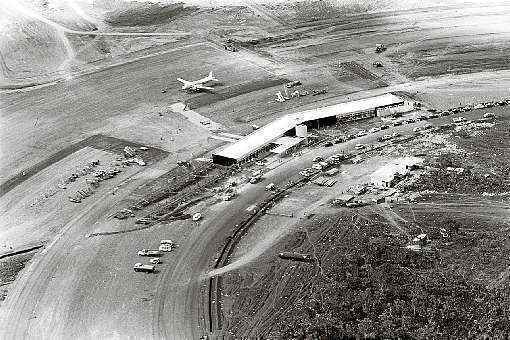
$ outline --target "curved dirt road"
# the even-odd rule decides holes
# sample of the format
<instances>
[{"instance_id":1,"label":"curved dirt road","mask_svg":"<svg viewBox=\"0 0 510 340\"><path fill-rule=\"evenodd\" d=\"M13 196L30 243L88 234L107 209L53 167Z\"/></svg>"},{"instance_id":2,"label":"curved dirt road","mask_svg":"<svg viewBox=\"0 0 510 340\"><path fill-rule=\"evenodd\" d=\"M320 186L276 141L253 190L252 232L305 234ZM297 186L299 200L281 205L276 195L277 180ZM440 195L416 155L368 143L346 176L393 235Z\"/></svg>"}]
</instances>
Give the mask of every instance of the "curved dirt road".
<instances>
[{"instance_id":1,"label":"curved dirt road","mask_svg":"<svg viewBox=\"0 0 510 340\"><path fill-rule=\"evenodd\" d=\"M139 260L134 253L137 248L152 245L177 227L173 224L151 229L144 232L128 233L110 237L85 238L84 235L92 230L97 222L103 219L122 196L127 194L139 183L133 182L124 187L116 196L105 196L73 219L62 232L60 237L37 256L16 282L5 303L2 307L1 322L6 326L0 330L0 339L27 338L121 338L196 339L208 332L207 282L201 279L210 268L222 245L240 218L239 214L252 204L263 200L266 194L264 187L269 182L282 183L302 168L309 166L312 159L318 155L326 157L342 150L351 150L356 143L369 143L375 140L379 134L373 134L328 148L318 148L298 158L293 158L279 167L268 172L264 181L256 185L248 185L236 200L214 206L199 225L193 228L184 224L184 228L178 229L178 233L189 233L183 237L178 250L163 258L162 272L158 275L136 275L131 267L134 262ZM410 131L415 124L395 128L399 131Z\"/></svg>"}]
</instances>

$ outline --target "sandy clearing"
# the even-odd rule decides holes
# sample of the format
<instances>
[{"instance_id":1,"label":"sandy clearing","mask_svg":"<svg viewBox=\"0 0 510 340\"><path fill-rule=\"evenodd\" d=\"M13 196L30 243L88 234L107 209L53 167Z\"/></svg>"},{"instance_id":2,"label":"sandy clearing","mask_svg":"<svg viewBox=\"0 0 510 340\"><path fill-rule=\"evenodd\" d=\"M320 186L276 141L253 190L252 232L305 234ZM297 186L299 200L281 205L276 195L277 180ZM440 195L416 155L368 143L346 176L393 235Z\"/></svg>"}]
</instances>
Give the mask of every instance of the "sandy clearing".
<instances>
[{"instance_id":1,"label":"sandy clearing","mask_svg":"<svg viewBox=\"0 0 510 340\"><path fill-rule=\"evenodd\" d=\"M223 126L220 124L215 122L209 118L201 115L198 113L190 109L186 109L186 105L182 103L175 103L170 106L170 109L174 112L182 115L185 117L196 126L201 129L211 131L218 131L223 129Z\"/></svg>"},{"instance_id":2,"label":"sandy clearing","mask_svg":"<svg viewBox=\"0 0 510 340\"><path fill-rule=\"evenodd\" d=\"M328 202L339 194L345 192L350 187L359 184L368 182L368 176L389 159L378 157L372 157L371 159L358 165L350 165L342 166L343 174L334 177L339 181L332 187L320 187L311 183L294 190L251 227L247 235L243 237L233 255L230 263L226 266L218 269L212 270L207 273L209 277L223 274L242 267L254 261L275 244L284 236L299 229L299 221L309 214L323 212L329 210ZM274 215L275 211L281 214L287 214L289 217Z\"/></svg>"},{"instance_id":3,"label":"sandy clearing","mask_svg":"<svg viewBox=\"0 0 510 340\"><path fill-rule=\"evenodd\" d=\"M116 163L117 155L107 152L87 147L70 155L35 175L5 195L0 201L1 214L0 219L2 226L0 233L0 244L4 247L8 245L17 248L34 241L50 240L53 236L72 215L90 203L96 197L112 190L122 179L132 175L141 169L138 167L127 167L115 178L102 182L96 193L79 204L72 203L68 199L68 195L72 195L80 188L88 186L85 181L86 176L80 178L74 183L68 185L66 189L60 188L64 179L93 161L100 160L101 166L97 169L106 167Z\"/></svg>"}]
</instances>

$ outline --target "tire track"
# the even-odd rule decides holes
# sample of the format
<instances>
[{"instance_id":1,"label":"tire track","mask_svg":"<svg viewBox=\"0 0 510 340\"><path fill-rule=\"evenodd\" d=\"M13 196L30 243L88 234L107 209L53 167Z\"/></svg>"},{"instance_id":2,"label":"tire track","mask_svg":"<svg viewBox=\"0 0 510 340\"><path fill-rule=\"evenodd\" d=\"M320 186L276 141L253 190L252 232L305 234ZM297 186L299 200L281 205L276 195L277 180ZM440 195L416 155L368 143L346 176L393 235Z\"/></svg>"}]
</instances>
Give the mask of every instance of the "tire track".
<instances>
[{"instance_id":1,"label":"tire track","mask_svg":"<svg viewBox=\"0 0 510 340\"><path fill-rule=\"evenodd\" d=\"M250 227L275 203L285 195L287 191L297 186L306 181L302 176L298 176L297 180L293 181L291 178L286 186L263 201L260 205L260 209L256 212L248 215L239 223L231 236L227 237L225 245L222 248L219 256L216 260L213 269L218 269L227 265L231 256L236 248L242 237L248 232ZM221 284L221 275L217 275L209 278L208 289L208 317L209 332L213 333L221 330L223 325L222 305L221 300L222 293Z\"/></svg>"},{"instance_id":2,"label":"tire track","mask_svg":"<svg viewBox=\"0 0 510 340\"><path fill-rule=\"evenodd\" d=\"M137 149L145 145L99 134L96 134L70 145L51 155L47 158L32 166L27 168L0 184L0 197L6 194L17 186L46 168L72 154L86 147L90 147L101 150L112 152L119 154L123 154L123 150L126 145ZM163 158L169 153L165 151L153 147L149 147L144 153L145 157L152 160L158 160Z\"/></svg>"}]
</instances>

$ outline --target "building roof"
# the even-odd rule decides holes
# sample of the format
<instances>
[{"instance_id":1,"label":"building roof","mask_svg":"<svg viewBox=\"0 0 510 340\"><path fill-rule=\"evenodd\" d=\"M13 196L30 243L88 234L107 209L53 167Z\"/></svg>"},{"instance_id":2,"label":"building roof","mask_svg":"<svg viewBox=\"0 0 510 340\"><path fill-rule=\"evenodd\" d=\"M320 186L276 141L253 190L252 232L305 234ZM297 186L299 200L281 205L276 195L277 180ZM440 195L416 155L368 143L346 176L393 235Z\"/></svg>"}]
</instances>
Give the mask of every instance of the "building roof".
<instances>
[{"instance_id":1,"label":"building roof","mask_svg":"<svg viewBox=\"0 0 510 340\"><path fill-rule=\"evenodd\" d=\"M330 106L317 108L296 113L285 115L258 129L241 139L229 145L215 154L221 156L237 160L241 160L247 157L254 152L266 146L282 135L296 126L305 122L323 118L348 114L354 112L363 111L394 104L403 103L402 99L390 93L382 95L354 101L346 102Z\"/></svg>"},{"instance_id":2,"label":"building roof","mask_svg":"<svg viewBox=\"0 0 510 340\"><path fill-rule=\"evenodd\" d=\"M387 182L391 182L397 174L401 175L405 175L408 171L408 167L422 163L424 159L417 157L403 157L395 160L381 167L373 173L370 176L373 183Z\"/></svg>"},{"instance_id":3,"label":"building roof","mask_svg":"<svg viewBox=\"0 0 510 340\"><path fill-rule=\"evenodd\" d=\"M283 153L294 146L300 143L305 139L301 137L281 137L271 143L277 144L278 146L271 150L272 153L279 154Z\"/></svg>"}]
</instances>

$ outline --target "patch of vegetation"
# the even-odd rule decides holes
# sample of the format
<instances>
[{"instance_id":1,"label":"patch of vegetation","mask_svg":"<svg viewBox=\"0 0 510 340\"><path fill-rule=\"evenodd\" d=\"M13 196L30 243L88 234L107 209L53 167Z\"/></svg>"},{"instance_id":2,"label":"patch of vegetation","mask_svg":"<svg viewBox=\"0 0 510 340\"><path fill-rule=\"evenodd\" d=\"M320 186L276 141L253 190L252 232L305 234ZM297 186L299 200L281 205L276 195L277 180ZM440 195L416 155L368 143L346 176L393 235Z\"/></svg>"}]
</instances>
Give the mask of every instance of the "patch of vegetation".
<instances>
[{"instance_id":1,"label":"patch of vegetation","mask_svg":"<svg viewBox=\"0 0 510 340\"><path fill-rule=\"evenodd\" d=\"M345 213L338 217L314 217L309 222L309 236L303 242L293 243L291 237L280 245L282 249L317 255L319 265L289 263L275 259L246 270L251 276L263 267L265 274L248 286L237 290L233 305L229 331L238 336L257 336L290 339L385 338L452 339L481 338L507 338L510 334L510 290L507 280L498 281L501 272L505 272L508 265L508 250L502 246L505 238L501 230L507 227L491 221L430 212L399 214L407 221L397 226L371 213L355 216ZM404 248L416 234L423 232L430 236L431 243L418 252Z\"/></svg>"}]
</instances>

